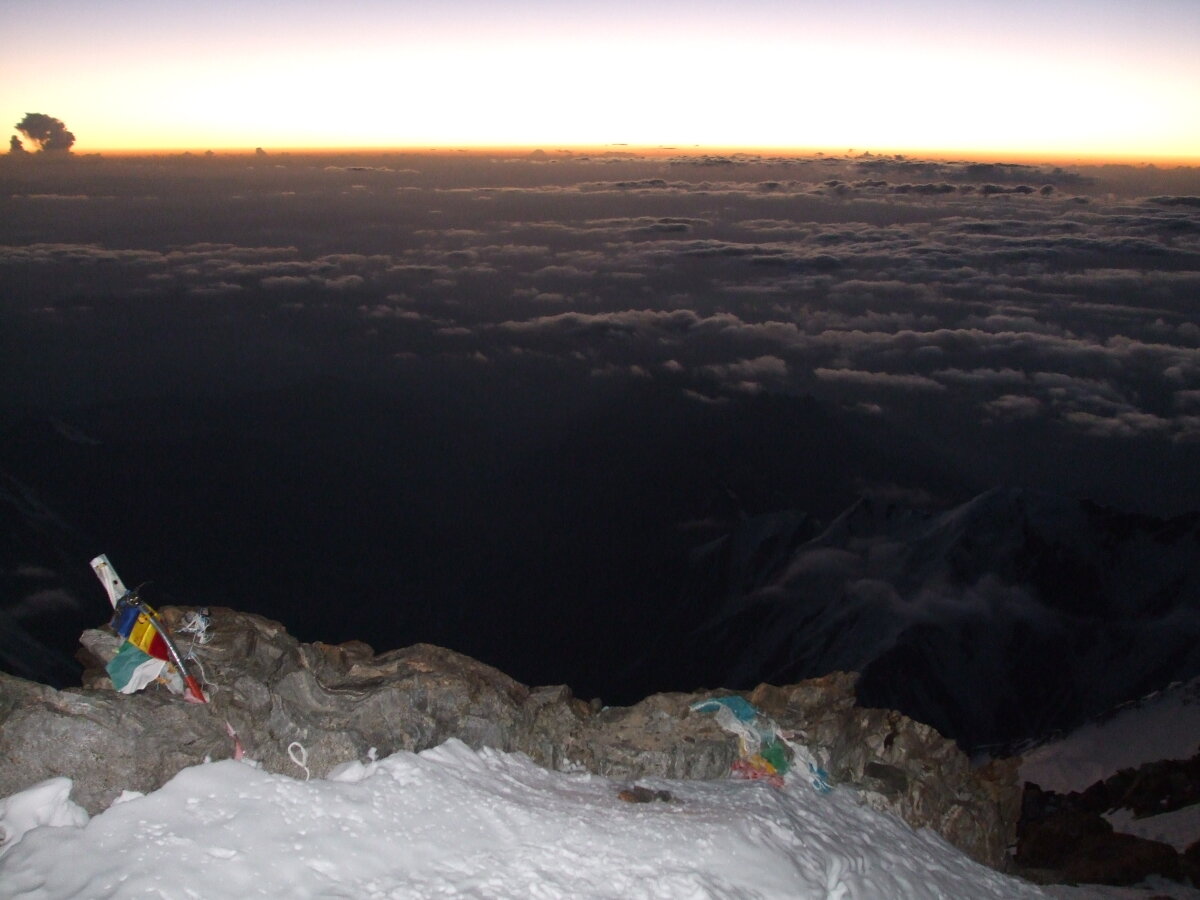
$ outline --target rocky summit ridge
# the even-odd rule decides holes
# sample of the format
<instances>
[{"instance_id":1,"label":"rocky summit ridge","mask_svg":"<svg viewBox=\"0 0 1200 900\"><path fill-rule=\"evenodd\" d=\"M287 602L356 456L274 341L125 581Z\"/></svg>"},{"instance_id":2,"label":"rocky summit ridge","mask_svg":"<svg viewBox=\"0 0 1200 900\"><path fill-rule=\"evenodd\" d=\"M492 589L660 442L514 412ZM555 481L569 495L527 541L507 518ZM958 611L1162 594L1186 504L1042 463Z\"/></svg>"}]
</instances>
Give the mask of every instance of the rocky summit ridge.
<instances>
[{"instance_id":1,"label":"rocky summit ridge","mask_svg":"<svg viewBox=\"0 0 1200 900\"><path fill-rule=\"evenodd\" d=\"M60 690L0 673L0 796L7 796L55 775L74 779L73 799L93 814L104 809L125 790L153 791L187 766L235 754L227 724L235 730L246 753L269 771L301 776L300 757L313 776L322 776L339 763L402 751L422 751L455 737L471 746L521 752L545 768L585 771L632 782L639 778L714 779L727 777L739 755L738 739L706 714L691 711L692 702L730 691L655 694L629 707L608 707L576 698L567 686L528 687L481 661L424 643L377 655L366 643L301 643L276 621L226 608L213 608L207 642L190 647L210 699L207 705L186 703L156 686L134 695L115 693L103 670L104 645L114 638L100 629L83 633L81 655L87 667L83 687ZM837 672L793 685L762 685L741 695L805 745L834 785L856 791L866 805L897 815L914 828L931 828L976 860L1002 868L1022 803L1016 760L999 760L975 768L957 746L933 729L892 710L863 708L855 701L856 674ZM159 612L173 629L189 609L168 606Z\"/></svg>"}]
</instances>

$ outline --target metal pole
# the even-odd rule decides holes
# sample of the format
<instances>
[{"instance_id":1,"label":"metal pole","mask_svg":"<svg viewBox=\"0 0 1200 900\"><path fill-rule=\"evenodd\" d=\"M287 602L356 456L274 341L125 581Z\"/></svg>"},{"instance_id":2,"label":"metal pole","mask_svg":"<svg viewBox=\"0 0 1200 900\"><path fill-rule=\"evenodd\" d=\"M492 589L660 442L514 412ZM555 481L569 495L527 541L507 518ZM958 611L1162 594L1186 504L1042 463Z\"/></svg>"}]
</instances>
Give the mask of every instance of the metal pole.
<instances>
[{"instance_id":1,"label":"metal pole","mask_svg":"<svg viewBox=\"0 0 1200 900\"><path fill-rule=\"evenodd\" d=\"M178 651L165 626L157 614L144 604L140 604L143 610L162 638L174 663L179 670L187 688L200 703L209 703L207 699L195 678L188 672Z\"/></svg>"}]
</instances>

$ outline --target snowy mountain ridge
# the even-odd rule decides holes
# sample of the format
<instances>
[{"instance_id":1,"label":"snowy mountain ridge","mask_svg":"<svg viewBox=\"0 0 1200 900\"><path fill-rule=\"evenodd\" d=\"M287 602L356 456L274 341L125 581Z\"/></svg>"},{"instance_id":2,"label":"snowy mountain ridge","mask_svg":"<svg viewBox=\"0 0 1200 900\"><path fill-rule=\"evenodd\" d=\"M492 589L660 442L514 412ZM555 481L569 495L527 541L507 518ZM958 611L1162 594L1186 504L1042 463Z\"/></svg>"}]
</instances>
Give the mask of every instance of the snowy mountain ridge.
<instances>
[{"instance_id":1,"label":"snowy mountain ridge","mask_svg":"<svg viewBox=\"0 0 1200 900\"><path fill-rule=\"evenodd\" d=\"M1021 779L1060 793L1080 791L1120 770L1159 760L1186 759L1200 750L1200 681L1199 677L1186 682L1178 682L1133 701L1127 702L1065 735L1022 748Z\"/></svg>"},{"instance_id":2,"label":"snowy mountain ridge","mask_svg":"<svg viewBox=\"0 0 1200 900\"><path fill-rule=\"evenodd\" d=\"M976 750L1071 728L1130 698L1200 673L1200 514L1164 520L1113 511L1087 502L1025 490L997 488L941 513L874 499L861 499L817 535L798 541L793 521L781 516L744 521L700 552L680 606L693 611L697 623L680 642L709 669L688 671L687 676L733 687L794 681L836 670L860 671L859 698L865 705L898 709Z\"/></svg>"}]
</instances>

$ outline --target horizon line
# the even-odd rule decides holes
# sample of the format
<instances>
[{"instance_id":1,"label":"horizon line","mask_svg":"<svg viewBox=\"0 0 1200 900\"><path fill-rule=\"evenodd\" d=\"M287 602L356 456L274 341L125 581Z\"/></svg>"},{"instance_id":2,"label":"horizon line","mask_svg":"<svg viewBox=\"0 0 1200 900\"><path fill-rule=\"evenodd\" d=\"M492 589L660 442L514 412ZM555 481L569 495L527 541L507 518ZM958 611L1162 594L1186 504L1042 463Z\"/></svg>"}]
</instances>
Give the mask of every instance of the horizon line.
<instances>
[{"instance_id":1,"label":"horizon line","mask_svg":"<svg viewBox=\"0 0 1200 900\"><path fill-rule=\"evenodd\" d=\"M494 143L431 144L307 146L302 144L252 147L248 145L72 148L66 155L79 157L100 156L125 157L237 156L282 155L360 154L429 155L520 153L530 155L540 151L550 159L589 154L634 154L642 156L764 155L815 159L819 158L840 160L881 159L952 162L959 161L1024 164L1065 164L1095 166L1114 165L1193 167L1200 166L1200 154L1163 153L1159 154L1045 151L1033 150L990 150L979 148L933 148L839 149L805 146L719 144L698 145L644 144L615 142L602 144ZM37 157L43 154L32 150L30 156Z\"/></svg>"}]
</instances>

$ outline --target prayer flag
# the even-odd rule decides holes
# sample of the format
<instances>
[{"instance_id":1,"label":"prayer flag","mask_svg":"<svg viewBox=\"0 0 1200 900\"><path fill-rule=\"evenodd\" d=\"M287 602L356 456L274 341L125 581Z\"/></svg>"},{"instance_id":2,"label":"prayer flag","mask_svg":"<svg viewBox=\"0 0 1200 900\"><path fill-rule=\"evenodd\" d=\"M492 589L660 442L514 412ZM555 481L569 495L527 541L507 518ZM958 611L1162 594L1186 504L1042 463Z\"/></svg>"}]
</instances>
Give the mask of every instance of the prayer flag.
<instances>
[{"instance_id":1,"label":"prayer flag","mask_svg":"<svg viewBox=\"0 0 1200 900\"><path fill-rule=\"evenodd\" d=\"M117 633L126 638L118 652L106 667L116 689L122 693L134 693L164 674L168 652L166 641L155 626L151 618L153 611L143 604L136 604L118 601L112 624Z\"/></svg>"},{"instance_id":2,"label":"prayer flag","mask_svg":"<svg viewBox=\"0 0 1200 900\"><path fill-rule=\"evenodd\" d=\"M122 693L131 694L143 688L162 675L166 667L166 661L151 656L127 640L105 667L116 689Z\"/></svg>"}]
</instances>

